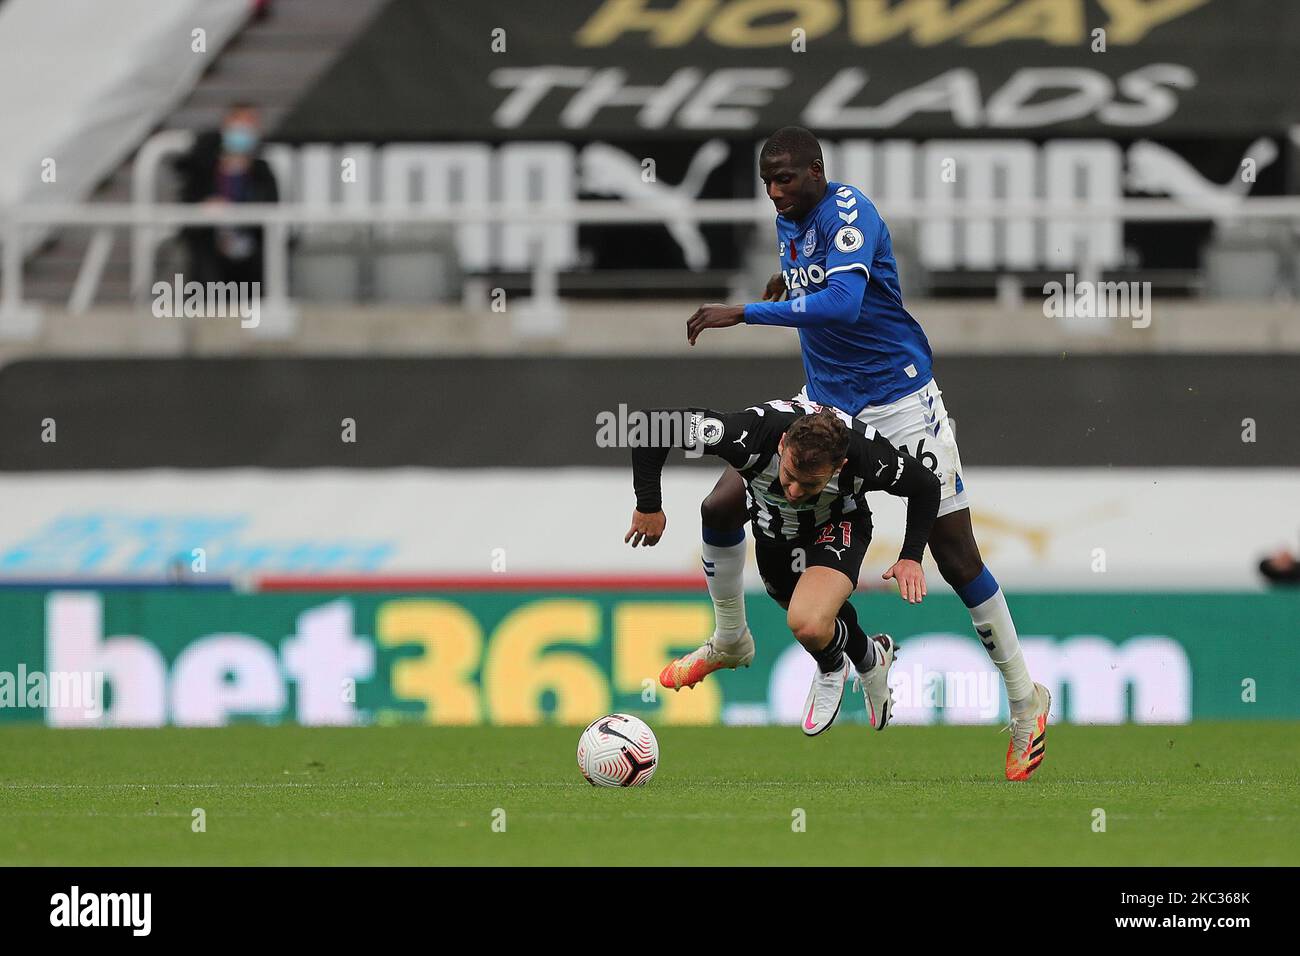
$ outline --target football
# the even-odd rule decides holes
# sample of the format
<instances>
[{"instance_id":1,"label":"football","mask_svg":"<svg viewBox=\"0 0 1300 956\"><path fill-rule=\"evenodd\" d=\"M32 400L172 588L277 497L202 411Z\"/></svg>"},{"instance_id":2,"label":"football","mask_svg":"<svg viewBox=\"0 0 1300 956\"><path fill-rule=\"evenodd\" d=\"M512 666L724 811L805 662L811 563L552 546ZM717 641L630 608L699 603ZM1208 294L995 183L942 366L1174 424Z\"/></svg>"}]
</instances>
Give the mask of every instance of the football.
<instances>
[{"instance_id":1,"label":"football","mask_svg":"<svg viewBox=\"0 0 1300 956\"><path fill-rule=\"evenodd\" d=\"M651 728L639 718L624 714L613 714L602 717L588 725L580 737L577 750L577 761L581 773L593 786L614 787L642 786L649 781L657 768L659 757L658 742Z\"/></svg>"}]
</instances>

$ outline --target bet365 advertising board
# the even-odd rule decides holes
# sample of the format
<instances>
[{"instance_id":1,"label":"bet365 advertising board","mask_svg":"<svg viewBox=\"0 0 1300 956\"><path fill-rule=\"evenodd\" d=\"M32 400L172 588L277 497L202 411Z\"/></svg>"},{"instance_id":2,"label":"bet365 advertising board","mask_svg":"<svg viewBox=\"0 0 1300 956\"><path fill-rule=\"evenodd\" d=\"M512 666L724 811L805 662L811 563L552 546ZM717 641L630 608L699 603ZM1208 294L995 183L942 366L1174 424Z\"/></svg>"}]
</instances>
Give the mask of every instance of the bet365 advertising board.
<instances>
[{"instance_id":1,"label":"bet365 advertising board","mask_svg":"<svg viewBox=\"0 0 1300 956\"><path fill-rule=\"evenodd\" d=\"M655 680L664 662L707 639L712 629L712 607L703 591L468 591L413 594L237 593L209 589L161 588L140 590L19 590L0 593L0 720L42 721L53 726L219 725L229 723L377 724L411 721L443 725L581 723L613 710L637 713L653 723L796 723L814 665L793 642L780 610L761 593L748 596L749 618L759 648L752 668L713 675L692 691L666 692ZM1300 592L1263 594L1026 593L1010 595L1030 672L1053 691L1055 720L1085 723L1184 723L1195 719L1300 718ZM892 632L903 648L892 675L899 723L996 723L1006 717L1002 686L955 596L934 592L917 608L888 593L859 594L853 598L867 630ZM847 694L842 720L863 720L861 697Z\"/></svg>"}]
</instances>

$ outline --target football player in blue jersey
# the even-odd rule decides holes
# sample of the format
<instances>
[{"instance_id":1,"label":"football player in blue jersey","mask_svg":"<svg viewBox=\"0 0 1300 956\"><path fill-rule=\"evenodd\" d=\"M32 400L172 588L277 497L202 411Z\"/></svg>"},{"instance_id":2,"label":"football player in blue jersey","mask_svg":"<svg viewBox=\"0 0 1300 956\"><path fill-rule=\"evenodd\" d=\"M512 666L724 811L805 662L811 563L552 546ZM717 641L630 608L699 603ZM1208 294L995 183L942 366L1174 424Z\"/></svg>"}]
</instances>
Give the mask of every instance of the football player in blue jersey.
<instances>
[{"instance_id":1,"label":"football player in blue jersey","mask_svg":"<svg viewBox=\"0 0 1300 956\"><path fill-rule=\"evenodd\" d=\"M807 385L797 398L844 409L932 469L942 484L942 500L928 543L940 574L968 606L976 633L1005 680L1012 732L1004 769L1009 780L1026 780L1043 761L1050 694L1030 678L1004 594L982 559L973 531L954 432L931 367L932 353L924 332L903 304L889 230L872 202L857 187L827 180L820 145L811 131L786 126L769 137L760 153L759 174L775 207L781 274L771 277L762 302L739 305L704 305L687 322L688 339L693 346L702 332L741 324L798 328ZM745 621L743 593L747 507L745 484L733 468L727 470L703 504L703 557L716 617L716 631L709 642L665 668L659 679L667 687L688 686L713 670L750 663L755 645Z\"/></svg>"}]
</instances>

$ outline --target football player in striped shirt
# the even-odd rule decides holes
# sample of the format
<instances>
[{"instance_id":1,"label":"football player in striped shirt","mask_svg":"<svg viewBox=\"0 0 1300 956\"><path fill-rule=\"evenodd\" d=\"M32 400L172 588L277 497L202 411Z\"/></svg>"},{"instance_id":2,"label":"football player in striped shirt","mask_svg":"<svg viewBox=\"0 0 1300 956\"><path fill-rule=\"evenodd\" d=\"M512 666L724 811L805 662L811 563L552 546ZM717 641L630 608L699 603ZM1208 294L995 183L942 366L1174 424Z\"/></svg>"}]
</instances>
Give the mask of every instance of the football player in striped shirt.
<instances>
[{"instance_id":1,"label":"football player in striped shirt","mask_svg":"<svg viewBox=\"0 0 1300 956\"><path fill-rule=\"evenodd\" d=\"M920 562L940 501L939 481L929 469L885 440L875 429L838 410L804 402L773 401L731 414L702 409L659 410L642 414L685 423L663 439L632 449L636 505L625 541L635 547L657 545L666 527L659 480L671 446L690 448L718 456L733 467L747 487L760 574L770 596L786 609L791 633L816 661L817 669L804 706L801 729L810 737L824 732L838 716L845 682L852 672L863 692L871 725L879 731L887 725L892 705L887 679L894 657L894 642L888 634L867 636L850 601L871 536L871 519L864 495L880 489L908 499L905 538L897 561L881 577L897 581L903 599L918 604L927 592Z\"/></svg>"},{"instance_id":2,"label":"football player in striped shirt","mask_svg":"<svg viewBox=\"0 0 1300 956\"><path fill-rule=\"evenodd\" d=\"M872 202L857 187L827 180L818 139L804 128L786 127L771 135L760 153L759 172L775 210L781 273L770 280L762 302L740 305L705 305L688 320L688 339L693 345L703 330L745 324L798 328L807 385L798 397L847 410L930 468L942 483L942 501L928 545L942 577L967 605L978 637L1003 677L1009 702L1011 738L1004 763L1007 780L1026 780L1043 761L1050 693L1031 679L1004 594L982 558L974 536L953 426L933 375L931 350L924 331L903 305L889 231ZM743 593L745 485L728 470L703 505L704 561L714 569L708 581L717 621L714 637L663 674L665 686L691 685L711 671L752 659L753 641L744 619Z\"/></svg>"}]
</instances>

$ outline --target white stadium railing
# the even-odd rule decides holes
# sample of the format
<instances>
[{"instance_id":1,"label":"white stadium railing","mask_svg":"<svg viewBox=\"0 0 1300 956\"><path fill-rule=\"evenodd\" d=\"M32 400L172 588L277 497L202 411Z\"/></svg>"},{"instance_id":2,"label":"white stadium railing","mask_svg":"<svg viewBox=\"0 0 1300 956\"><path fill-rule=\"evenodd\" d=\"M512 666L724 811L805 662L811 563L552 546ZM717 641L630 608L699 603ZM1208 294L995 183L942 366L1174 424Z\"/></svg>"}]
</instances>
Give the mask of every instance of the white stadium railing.
<instances>
[{"instance_id":1,"label":"white stadium railing","mask_svg":"<svg viewBox=\"0 0 1300 956\"><path fill-rule=\"evenodd\" d=\"M71 295L70 309L80 312L93 298L112 243L112 229L130 229L132 293L143 300L152 282L156 249L169 230L185 226L261 225L265 230L264 253L265 292L261 299L262 322L256 331L265 336L292 335L297 312L287 295L289 268L288 242L292 228L303 226L359 226L444 225L510 222L516 225L567 223L586 224L647 224L685 221L701 224L770 224L773 216L771 204L761 200L696 200L684 208L633 201L579 201L558 205L491 205L412 209L381 205L359 208L293 204L248 204L216 207L150 202L10 206L0 212L0 337L33 339L40 331L41 310L23 297L24 234L59 227L89 227L96 230ZM1178 199L1128 199L1106 204L1035 202L881 203L881 211L889 222L957 221L1081 221L1112 218L1127 222L1214 221L1222 224L1255 221L1288 221L1300 225L1300 196L1238 198L1228 210L1220 203L1196 203ZM520 318L534 327L556 332L564 318L556 297L558 267L539 240L532 258L532 297Z\"/></svg>"}]
</instances>

